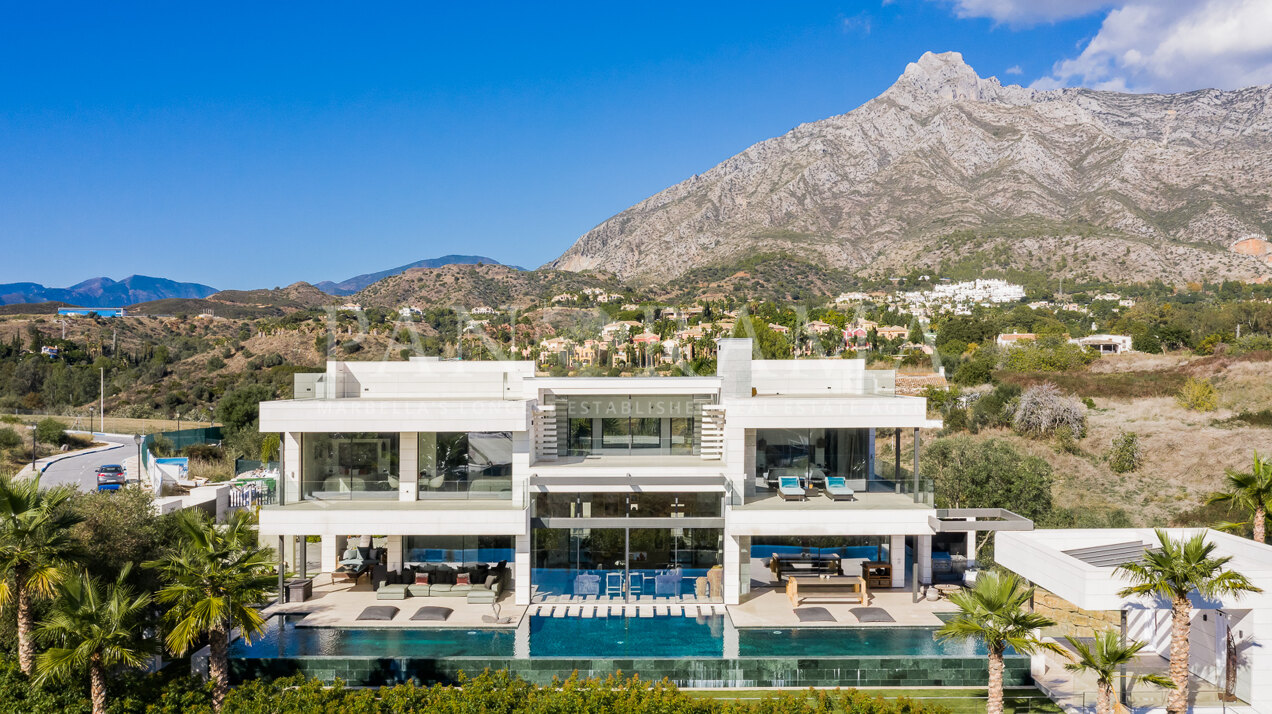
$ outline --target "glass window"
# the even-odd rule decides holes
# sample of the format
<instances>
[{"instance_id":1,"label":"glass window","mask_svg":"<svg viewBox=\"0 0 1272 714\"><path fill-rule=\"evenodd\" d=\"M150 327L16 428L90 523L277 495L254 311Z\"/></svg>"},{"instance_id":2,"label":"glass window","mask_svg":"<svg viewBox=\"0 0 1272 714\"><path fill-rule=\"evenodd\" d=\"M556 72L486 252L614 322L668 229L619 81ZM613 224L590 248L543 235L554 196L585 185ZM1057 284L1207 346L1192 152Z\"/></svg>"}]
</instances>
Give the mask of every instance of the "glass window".
<instances>
[{"instance_id":1,"label":"glass window","mask_svg":"<svg viewBox=\"0 0 1272 714\"><path fill-rule=\"evenodd\" d=\"M500 561L506 561L510 563L514 560L514 536L407 536L403 538L404 559L406 563L496 563Z\"/></svg>"},{"instance_id":2,"label":"glass window","mask_svg":"<svg viewBox=\"0 0 1272 714\"><path fill-rule=\"evenodd\" d=\"M601 419L601 449L610 452L626 452L629 446L631 420L627 417L610 417Z\"/></svg>"},{"instance_id":3,"label":"glass window","mask_svg":"<svg viewBox=\"0 0 1272 714\"><path fill-rule=\"evenodd\" d=\"M420 472L418 482L419 498L511 499L512 451L512 432L439 432L435 433L420 433L418 439Z\"/></svg>"},{"instance_id":4,"label":"glass window","mask_svg":"<svg viewBox=\"0 0 1272 714\"><path fill-rule=\"evenodd\" d=\"M593 452L593 418L569 418L568 423L568 455L587 455Z\"/></svg>"},{"instance_id":5,"label":"glass window","mask_svg":"<svg viewBox=\"0 0 1272 714\"><path fill-rule=\"evenodd\" d=\"M840 476L859 483L848 485L865 490L870 474L869 429L759 429L756 434L756 473L772 483L782 476L796 476L818 482L827 476Z\"/></svg>"},{"instance_id":6,"label":"glass window","mask_svg":"<svg viewBox=\"0 0 1272 714\"><path fill-rule=\"evenodd\" d=\"M658 518L681 517L714 518L723 517L723 494L719 492L701 492L667 493L648 492L632 493L625 492L607 493L554 493L537 493L534 498L535 507L534 516L540 518Z\"/></svg>"},{"instance_id":7,"label":"glass window","mask_svg":"<svg viewBox=\"0 0 1272 714\"><path fill-rule=\"evenodd\" d=\"M695 453L694 420L690 418L671 418L670 423L670 452L675 455L691 455Z\"/></svg>"},{"instance_id":8,"label":"glass window","mask_svg":"<svg viewBox=\"0 0 1272 714\"><path fill-rule=\"evenodd\" d=\"M663 446L662 440L661 425L663 420L658 418L632 418L630 422L631 446L633 450L656 450Z\"/></svg>"},{"instance_id":9,"label":"glass window","mask_svg":"<svg viewBox=\"0 0 1272 714\"><path fill-rule=\"evenodd\" d=\"M311 433L302 436L302 498L324 500L397 499L399 479L399 433Z\"/></svg>"}]
</instances>

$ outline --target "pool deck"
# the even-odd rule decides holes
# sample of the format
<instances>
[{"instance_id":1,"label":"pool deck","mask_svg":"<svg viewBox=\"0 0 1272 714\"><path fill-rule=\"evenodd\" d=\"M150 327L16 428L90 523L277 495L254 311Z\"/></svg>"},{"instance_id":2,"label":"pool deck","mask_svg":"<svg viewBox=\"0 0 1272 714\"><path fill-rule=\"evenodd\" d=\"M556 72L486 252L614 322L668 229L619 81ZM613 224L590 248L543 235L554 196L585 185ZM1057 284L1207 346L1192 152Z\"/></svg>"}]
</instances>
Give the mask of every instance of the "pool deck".
<instances>
[{"instance_id":1,"label":"pool deck","mask_svg":"<svg viewBox=\"0 0 1272 714\"><path fill-rule=\"evenodd\" d=\"M499 600L499 614L511 621L505 623L487 622L482 617L494 615L491 604L469 604L464 597L411 597L401 600L378 600L375 593L365 578L355 584L339 582L330 583L328 574L318 576L311 598L305 601L270 606L262 613L268 617L283 614L307 614L305 618L294 624L299 627L384 628L516 628L528 608L513 604L512 592L504 593ZM426 606L450 607L453 612L446 621L413 621L409 619L417 609ZM393 619L388 621L369 621L356 619L364 609L373 606L395 606L400 610Z\"/></svg>"},{"instance_id":2,"label":"pool deck","mask_svg":"<svg viewBox=\"0 0 1272 714\"><path fill-rule=\"evenodd\" d=\"M835 618L835 622L801 622L783 589L764 587L747 594L741 604L727 607L734 626L741 628L816 628L853 626L879 628L914 626L939 626L943 624L935 613L952 611L956 609L948 600L912 602L912 592L908 589L877 589L869 591L870 601L866 606L883 609L893 618L894 622L861 622L851 611L864 605L856 603L841 603L809 601L800 608L823 607Z\"/></svg>"},{"instance_id":3,"label":"pool deck","mask_svg":"<svg viewBox=\"0 0 1272 714\"><path fill-rule=\"evenodd\" d=\"M576 599L564 602L536 603L528 607L515 605L512 593L505 593L499 600L499 615L511 621L500 623L482 619L494 615L491 605L468 604L464 598L410 597L403 600L379 600L365 579L356 584L341 582L332 584L326 575L319 577L309 601L270 606L263 613L268 617L285 614L306 616L294 624L298 627L382 628L516 628L525 616L600 618L605 617L649 617L679 615L688 617L728 613L734 626L741 628L788 628L938 626L942 624L936 613L954 611L954 606L947 600L913 602L910 589L871 589L868 606L885 610L895 621L888 623L861 622L851 611L862 604L811 601L800 607L824 607L834 618L833 622L800 622L783 589L762 581L752 581L753 590L737 605L726 606L717 602L678 602L669 598L647 599L629 603ZM453 612L446 621L413 621L409 619L419 607L436 606L451 608ZM357 620L358 615L371 606L395 606L400 610L391 621Z\"/></svg>"}]
</instances>

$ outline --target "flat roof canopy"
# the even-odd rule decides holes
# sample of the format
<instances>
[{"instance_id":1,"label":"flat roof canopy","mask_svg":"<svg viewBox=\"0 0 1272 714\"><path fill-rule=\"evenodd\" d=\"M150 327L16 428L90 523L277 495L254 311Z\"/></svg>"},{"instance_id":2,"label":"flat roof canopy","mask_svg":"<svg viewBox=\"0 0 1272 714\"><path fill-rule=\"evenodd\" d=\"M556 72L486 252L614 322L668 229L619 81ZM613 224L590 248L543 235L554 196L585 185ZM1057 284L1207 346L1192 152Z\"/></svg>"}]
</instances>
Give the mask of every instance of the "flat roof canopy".
<instances>
[{"instance_id":1,"label":"flat roof canopy","mask_svg":"<svg viewBox=\"0 0 1272 714\"><path fill-rule=\"evenodd\" d=\"M1005 509L997 508L964 508L962 509L937 509L934 515L929 516L929 524L936 533L947 533L993 531L1033 531L1033 521Z\"/></svg>"}]
</instances>

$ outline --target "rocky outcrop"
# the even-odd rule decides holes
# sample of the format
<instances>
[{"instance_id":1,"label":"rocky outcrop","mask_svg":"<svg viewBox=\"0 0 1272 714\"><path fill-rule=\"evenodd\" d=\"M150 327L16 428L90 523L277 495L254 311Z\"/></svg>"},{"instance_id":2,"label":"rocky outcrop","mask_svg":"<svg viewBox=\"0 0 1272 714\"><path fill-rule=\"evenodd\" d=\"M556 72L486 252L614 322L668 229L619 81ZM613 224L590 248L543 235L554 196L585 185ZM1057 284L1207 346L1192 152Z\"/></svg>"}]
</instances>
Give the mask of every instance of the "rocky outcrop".
<instances>
[{"instance_id":1,"label":"rocky outcrop","mask_svg":"<svg viewBox=\"0 0 1272 714\"><path fill-rule=\"evenodd\" d=\"M1014 267L1046 268L1060 275L1175 281L1222 277L1252 279L1272 272L1263 260L1227 250L1235 241L1272 235L1272 87L1165 95L1137 95L1079 89L1033 90L978 76L958 53L926 54L881 95L849 113L797 127L783 136L758 143L712 169L656 194L593 228L548 267L570 270L601 269L641 281L660 282L697 267L724 264L758 252L795 255L835 268L884 272L996 254Z\"/></svg>"}]
</instances>

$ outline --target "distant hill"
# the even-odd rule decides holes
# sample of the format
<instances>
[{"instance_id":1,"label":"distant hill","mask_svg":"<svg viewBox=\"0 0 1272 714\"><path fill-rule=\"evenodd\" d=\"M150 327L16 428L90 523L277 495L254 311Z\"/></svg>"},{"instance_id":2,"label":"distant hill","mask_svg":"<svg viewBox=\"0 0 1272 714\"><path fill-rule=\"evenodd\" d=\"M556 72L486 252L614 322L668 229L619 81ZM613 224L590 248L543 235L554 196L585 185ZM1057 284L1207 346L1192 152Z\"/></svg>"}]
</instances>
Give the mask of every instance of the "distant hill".
<instances>
[{"instance_id":1,"label":"distant hill","mask_svg":"<svg viewBox=\"0 0 1272 714\"><path fill-rule=\"evenodd\" d=\"M396 275L415 268L437 268L453 264L468 265L475 264L504 265L498 261L487 257L468 255L448 255L437 258L423 260L382 271L355 276L340 282L324 281L315 284L314 287L328 294L342 296L351 295L385 278ZM519 270L518 266L507 266Z\"/></svg>"},{"instance_id":2,"label":"distant hill","mask_svg":"<svg viewBox=\"0 0 1272 714\"><path fill-rule=\"evenodd\" d=\"M173 298L194 299L203 298L217 292L215 288L197 283L186 283L155 277L132 275L118 282L106 277L93 278L67 288L49 288L37 283L22 283L0 284L0 305L30 303L61 302L71 305L85 307L110 307L129 306L139 303Z\"/></svg>"},{"instance_id":3,"label":"distant hill","mask_svg":"<svg viewBox=\"0 0 1272 714\"><path fill-rule=\"evenodd\" d=\"M413 268L402 274L389 277L372 285L356 294L352 301L366 307L373 306L395 308L406 305L422 307L435 306L457 306L469 309L479 306L497 307L510 304L532 305L557 293L577 291L589 287L601 288L613 292L623 292L623 286L611 275L590 271L580 273L542 269L529 271L493 263L478 266L453 264L436 268Z\"/></svg>"},{"instance_id":4,"label":"distant hill","mask_svg":"<svg viewBox=\"0 0 1272 714\"><path fill-rule=\"evenodd\" d=\"M1056 277L1129 281L1257 280L1272 277L1272 265L1260 252L1272 235L1272 84L1227 92L1209 89L1177 94L1129 94L1078 88L1035 90L980 77L957 53L927 54L908 66L892 88L848 113L799 126L781 136L760 142L716 166L636 204L588 231L564 255L544 267L568 270L605 270L630 283L661 284L698 269L727 270L757 255L787 255L815 266L881 278L917 269L959 265L1044 272Z\"/></svg>"}]
</instances>

